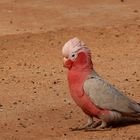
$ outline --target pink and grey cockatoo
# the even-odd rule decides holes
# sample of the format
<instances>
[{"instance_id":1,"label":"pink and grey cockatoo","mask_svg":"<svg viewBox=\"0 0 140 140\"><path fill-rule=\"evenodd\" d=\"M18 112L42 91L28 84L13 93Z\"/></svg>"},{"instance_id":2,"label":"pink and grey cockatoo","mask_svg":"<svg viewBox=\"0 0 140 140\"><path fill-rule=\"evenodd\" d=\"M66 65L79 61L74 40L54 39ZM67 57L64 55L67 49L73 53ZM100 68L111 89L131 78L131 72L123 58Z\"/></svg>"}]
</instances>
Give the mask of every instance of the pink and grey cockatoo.
<instances>
[{"instance_id":1,"label":"pink and grey cockatoo","mask_svg":"<svg viewBox=\"0 0 140 140\"><path fill-rule=\"evenodd\" d=\"M89 119L87 124L83 126L76 128L72 130L106 130L110 128L108 124L113 121L118 121L126 117L135 118L140 118L140 104L129 98L113 86L104 80L95 72L91 58L91 53L84 43L77 38L73 38L66 43L62 49L62 53L64 58L64 67L68 68L68 82L70 90L71 95L74 100L78 106L82 109L84 113L88 115ZM95 123L94 118L98 119L99 121Z\"/></svg>"}]
</instances>

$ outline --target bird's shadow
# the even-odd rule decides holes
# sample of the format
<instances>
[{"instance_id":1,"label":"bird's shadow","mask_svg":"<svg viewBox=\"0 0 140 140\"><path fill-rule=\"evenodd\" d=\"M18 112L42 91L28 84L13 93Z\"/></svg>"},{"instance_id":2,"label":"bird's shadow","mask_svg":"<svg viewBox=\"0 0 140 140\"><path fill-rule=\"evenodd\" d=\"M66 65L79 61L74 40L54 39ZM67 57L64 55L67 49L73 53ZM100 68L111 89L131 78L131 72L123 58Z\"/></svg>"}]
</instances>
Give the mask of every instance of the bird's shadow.
<instances>
[{"instance_id":1,"label":"bird's shadow","mask_svg":"<svg viewBox=\"0 0 140 140\"><path fill-rule=\"evenodd\" d=\"M128 120L124 119L126 120L122 120L118 122L113 122L112 126L113 128L117 128L124 127L132 125L140 125L140 119L126 119Z\"/></svg>"}]
</instances>

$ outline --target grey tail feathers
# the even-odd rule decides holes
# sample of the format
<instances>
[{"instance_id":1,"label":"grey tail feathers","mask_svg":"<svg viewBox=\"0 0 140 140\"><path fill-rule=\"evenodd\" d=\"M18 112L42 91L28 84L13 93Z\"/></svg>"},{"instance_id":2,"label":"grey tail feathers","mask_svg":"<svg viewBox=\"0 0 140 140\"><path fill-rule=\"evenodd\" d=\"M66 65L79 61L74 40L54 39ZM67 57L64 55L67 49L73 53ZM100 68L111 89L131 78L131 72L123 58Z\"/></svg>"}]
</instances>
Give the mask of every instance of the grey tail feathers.
<instances>
[{"instance_id":1,"label":"grey tail feathers","mask_svg":"<svg viewBox=\"0 0 140 140\"><path fill-rule=\"evenodd\" d=\"M139 115L140 113L140 104L138 102L136 105L135 103L134 109Z\"/></svg>"},{"instance_id":2,"label":"grey tail feathers","mask_svg":"<svg viewBox=\"0 0 140 140\"><path fill-rule=\"evenodd\" d=\"M132 103L131 105L131 109L135 112L131 113L130 112L130 116L138 118L140 118L140 104L138 103Z\"/></svg>"},{"instance_id":3,"label":"grey tail feathers","mask_svg":"<svg viewBox=\"0 0 140 140\"><path fill-rule=\"evenodd\" d=\"M140 103L138 103L134 101L135 102L131 102L129 107L136 113L140 113Z\"/></svg>"}]
</instances>

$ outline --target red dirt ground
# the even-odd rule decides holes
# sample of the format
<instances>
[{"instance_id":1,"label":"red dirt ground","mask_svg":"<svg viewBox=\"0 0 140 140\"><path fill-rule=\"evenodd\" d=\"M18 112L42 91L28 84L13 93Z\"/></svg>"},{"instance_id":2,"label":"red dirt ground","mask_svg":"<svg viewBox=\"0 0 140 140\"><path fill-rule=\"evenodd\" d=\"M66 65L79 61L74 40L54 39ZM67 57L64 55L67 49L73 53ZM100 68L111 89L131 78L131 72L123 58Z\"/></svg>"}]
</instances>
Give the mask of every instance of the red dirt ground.
<instances>
[{"instance_id":1,"label":"red dirt ground","mask_svg":"<svg viewBox=\"0 0 140 140\"><path fill-rule=\"evenodd\" d=\"M138 102L140 102L140 0L105 0L70 0L13 0L0 0L0 7L1 10L0 15L1 22L0 23L0 119L0 140L85 140L134 140L140 140L140 125L136 124L116 127L110 131L100 132L87 132L81 131L77 132L73 132L68 129L71 127L75 127L86 122L86 117L82 111L78 108L71 98L69 93L66 76L67 74L67 70L63 68L61 49L65 42L76 36L85 42L92 51L92 59L96 70L100 75L120 89L127 95Z\"/></svg>"}]
</instances>

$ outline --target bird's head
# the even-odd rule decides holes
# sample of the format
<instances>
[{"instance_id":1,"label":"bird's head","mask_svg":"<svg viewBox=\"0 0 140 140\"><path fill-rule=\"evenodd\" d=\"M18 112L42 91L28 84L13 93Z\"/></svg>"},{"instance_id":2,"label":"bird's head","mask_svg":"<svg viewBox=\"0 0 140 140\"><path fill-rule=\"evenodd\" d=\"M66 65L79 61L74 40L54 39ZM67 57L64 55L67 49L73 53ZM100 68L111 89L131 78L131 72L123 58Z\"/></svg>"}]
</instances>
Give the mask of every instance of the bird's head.
<instances>
[{"instance_id":1,"label":"bird's head","mask_svg":"<svg viewBox=\"0 0 140 140\"><path fill-rule=\"evenodd\" d=\"M91 58L91 54L90 50L86 47L85 43L81 41L77 38L74 38L72 39L65 43L65 44L62 49L62 53L64 58L63 59L64 67L68 68L69 70L72 69L81 69L81 70L90 68L91 69L93 68Z\"/></svg>"}]
</instances>

